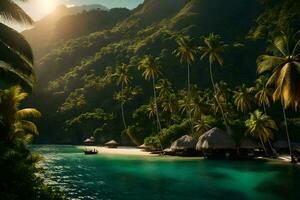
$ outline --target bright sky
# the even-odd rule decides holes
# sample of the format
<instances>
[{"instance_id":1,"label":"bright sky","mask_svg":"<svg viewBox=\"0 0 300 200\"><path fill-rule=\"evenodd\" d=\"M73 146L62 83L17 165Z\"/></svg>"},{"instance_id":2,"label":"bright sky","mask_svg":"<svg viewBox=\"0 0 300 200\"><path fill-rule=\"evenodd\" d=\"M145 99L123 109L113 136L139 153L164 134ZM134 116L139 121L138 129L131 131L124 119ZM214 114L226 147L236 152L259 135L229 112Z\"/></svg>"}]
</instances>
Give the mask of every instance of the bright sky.
<instances>
[{"instance_id":1,"label":"bright sky","mask_svg":"<svg viewBox=\"0 0 300 200\"><path fill-rule=\"evenodd\" d=\"M28 2L26 3L20 3L21 7L35 20L38 20L55 9L57 5L65 4L66 5L72 6L79 5L100 4L106 6L107 8L122 7L126 7L130 9L132 9L136 7L144 1L145 0L28 0ZM9 25L18 30L21 30L27 28L17 25Z\"/></svg>"}]
</instances>

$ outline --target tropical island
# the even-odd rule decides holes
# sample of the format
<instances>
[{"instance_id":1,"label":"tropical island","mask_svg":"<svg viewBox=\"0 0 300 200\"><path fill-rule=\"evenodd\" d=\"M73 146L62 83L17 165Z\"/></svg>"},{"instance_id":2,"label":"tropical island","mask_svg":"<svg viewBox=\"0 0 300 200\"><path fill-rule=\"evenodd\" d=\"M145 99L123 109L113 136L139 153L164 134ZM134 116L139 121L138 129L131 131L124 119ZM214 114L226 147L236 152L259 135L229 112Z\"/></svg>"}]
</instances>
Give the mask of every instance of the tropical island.
<instances>
[{"instance_id":1,"label":"tropical island","mask_svg":"<svg viewBox=\"0 0 300 200\"><path fill-rule=\"evenodd\" d=\"M150 0L126 2L110 1L52 1L48 0L36 1L3 0L0 4L0 42L1 46L0 65L1 84L0 93L0 200L95 199L200 199L223 199L227 194L229 199L300 199L297 189L300 184L300 116L298 111L300 96L300 2L296 0Z\"/></svg>"}]
</instances>

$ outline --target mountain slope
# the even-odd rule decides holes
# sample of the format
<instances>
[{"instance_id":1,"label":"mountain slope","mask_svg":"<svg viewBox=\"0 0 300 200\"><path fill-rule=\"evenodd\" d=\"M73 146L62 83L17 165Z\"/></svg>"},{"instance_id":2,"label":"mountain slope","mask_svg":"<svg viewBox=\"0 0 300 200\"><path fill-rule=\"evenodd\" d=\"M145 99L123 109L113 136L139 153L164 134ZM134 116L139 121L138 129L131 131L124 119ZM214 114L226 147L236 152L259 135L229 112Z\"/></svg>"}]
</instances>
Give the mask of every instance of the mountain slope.
<instances>
[{"instance_id":1,"label":"mountain slope","mask_svg":"<svg viewBox=\"0 0 300 200\"><path fill-rule=\"evenodd\" d=\"M57 23L64 17L70 15L74 15L81 12L93 10L94 12L107 11L108 9L101 5L92 5L76 6L68 8L68 7L62 5L57 7L55 11L38 21L34 23L34 27L31 29L23 31L22 33L25 37L31 44L34 51L34 54L37 60L45 54L49 49L53 48L54 44L52 43L59 43L56 40L56 35L58 30L57 27Z\"/></svg>"},{"instance_id":2,"label":"mountain slope","mask_svg":"<svg viewBox=\"0 0 300 200\"><path fill-rule=\"evenodd\" d=\"M218 0L146 0L143 4L132 11L129 17L118 22L114 27L69 40L51 51L37 63L37 72L39 80L38 96L40 101L36 103L46 116L42 121L41 130L45 135L40 137L40 141L48 141L55 142L62 138L71 142L80 142L87 134L100 129L96 121L85 128L66 130L66 121L77 117L85 113L90 112L97 108L104 108L105 112L114 114L114 119L106 123L109 129L103 129L97 134L105 134L100 137L113 138L118 138L122 129L122 124L119 115L119 105L112 99L117 89L115 85L103 77L106 67L114 68L123 63L130 63L134 66L131 72L134 78L132 85L137 85L142 87L144 93L128 106L126 114L129 123L133 123L132 114L135 109L148 101L151 94L150 84L142 80L140 73L137 69L137 63L141 57L148 53L162 58L162 77L168 78L176 88L186 88L186 68L180 64L172 53L176 46L174 39L174 34L187 34L195 37L197 43L201 36L214 32L221 34L226 42L243 41L259 13L260 7L256 1L250 0L232 0L228 1ZM255 59L260 50L257 44L247 42L247 49L232 52L225 56L225 66L215 70L216 81L222 79L229 82L232 86L242 82L250 82L255 76ZM192 67L192 83L204 88L209 86L207 63L196 60ZM56 137L48 137L53 133L46 128L50 126L57 127ZM45 106L45 101L52 102L51 105ZM150 134L149 130L143 130L144 134ZM105 132L113 133L108 136ZM59 135L65 133L70 135Z\"/></svg>"}]
</instances>

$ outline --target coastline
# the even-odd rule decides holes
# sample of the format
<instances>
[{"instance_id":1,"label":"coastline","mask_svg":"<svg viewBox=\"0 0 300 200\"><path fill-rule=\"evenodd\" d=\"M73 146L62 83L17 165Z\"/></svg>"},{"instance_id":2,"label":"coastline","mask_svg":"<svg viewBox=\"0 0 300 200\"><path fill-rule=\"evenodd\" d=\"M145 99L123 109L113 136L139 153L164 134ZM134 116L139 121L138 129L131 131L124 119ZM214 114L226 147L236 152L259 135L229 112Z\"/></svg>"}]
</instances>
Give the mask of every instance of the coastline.
<instances>
[{"instance_id":1,"label":"coastline","mask_svg":"<svg viewBox=\"0 0 300 200\"><path fill-rule=\"evenodd\" d=\"M99 153L100 154L122 155L135 156L157 157L171 158L190 159L203 159L203 157L190 157L172 156L166 156L168 155L161 156L157 154L153 154L151 153L135 147L128 147L124 146L116 148L111 148L95 146L79 146L79 148L83 150L86 149L96 149ZM289 155L280 155L279 157L275 159L263 157L253 158L259 160L264 160L270 162L282 164L285 163L290 163L290 160ZM295 165L300 166L300 162Z\"/></svg>"}]
</instances>

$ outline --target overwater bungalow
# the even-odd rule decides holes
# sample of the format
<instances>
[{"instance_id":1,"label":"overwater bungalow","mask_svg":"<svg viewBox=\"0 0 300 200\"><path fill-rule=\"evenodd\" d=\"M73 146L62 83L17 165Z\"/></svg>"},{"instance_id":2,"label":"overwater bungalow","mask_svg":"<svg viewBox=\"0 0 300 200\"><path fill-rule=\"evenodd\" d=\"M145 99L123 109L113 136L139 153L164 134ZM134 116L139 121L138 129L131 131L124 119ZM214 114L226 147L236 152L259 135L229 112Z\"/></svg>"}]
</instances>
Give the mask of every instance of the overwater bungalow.
<instances>
[{"instance_id":1,"label":"overwater bungalow","mask_svg":"<svg viewBox=\"0 0 300 200\"><path fill-rule=\"evenodd\" d=\"M196 150L201 151L206 158L231 158L235 156L236 154L236 144L232 137L230 135L218 128L213 128L202 135L200 136L198 141L196 145Z\"/></svg>"},{"instance_id":2,"label":"overwater bungalow","mask_svg":"<svg viewBox=\"0 0 300 200\"><path fill-rule=\"evenodd\" d=\"M119 142L118 144L115 140L112 140L106 143L105 144L106 147L111 148L117 148L119 146Z\"/></svg>"},{"instance_id":3,"label":"overwater bungalow","mask_svg":"<svg viewBox=\"0 0 300 200\"><path fill-rule=\"evenodd\" d=\"M170 148L176 155L183 156L187 156L196 155L196 148L197 140L194 138L188 135L185 135L173 142Z\"/></svg>"}]
</instances>

